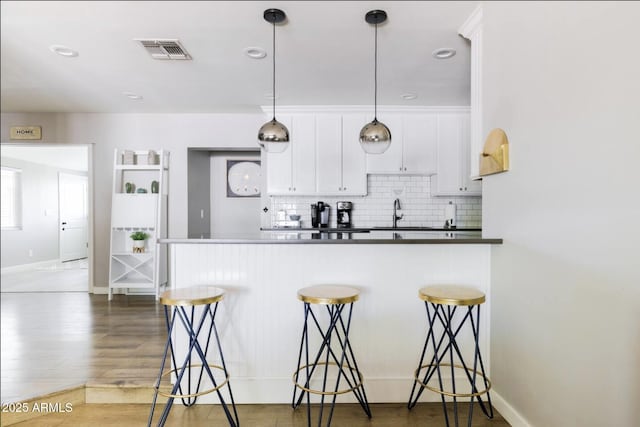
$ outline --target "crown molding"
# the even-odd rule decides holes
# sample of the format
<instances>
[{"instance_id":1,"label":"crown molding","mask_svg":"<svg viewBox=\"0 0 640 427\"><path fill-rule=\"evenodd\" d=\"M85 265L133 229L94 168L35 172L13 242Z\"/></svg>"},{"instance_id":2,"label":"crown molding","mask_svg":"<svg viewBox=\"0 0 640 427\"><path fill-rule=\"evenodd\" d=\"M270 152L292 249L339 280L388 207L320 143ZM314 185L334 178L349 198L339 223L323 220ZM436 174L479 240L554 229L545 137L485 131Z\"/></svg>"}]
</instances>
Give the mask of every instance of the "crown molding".
<instances>
[{"instance_id":1,"label":"crown molding","mask_svg":"<svg viewBox=\"0 0 640 427\"><path fill-rule=\"evenodd\" d=\"M290 105L288 106L279 106L275 109L277 114L315 113L368 113L373 114L373 107L369 105L302 105L298 106ZM378 113L423 113L446 112L466 112L470 111L470 106L423 106L387 105L387 106L377 106ZM261 106L262 111L266 114L271 115L273 110L272 106Z\"/></svg>"},{"instance_id":2,"label":"crown molding","mask_svg":"<svg viewBox=\"0 0 640 427\"><path fill-rule=\"evenodd\" d=\"M483 6L481 2L476 8L458 30L458 33L465 38L469 39L473 37L474 33L480 29L482 25L483 13Z\"/></svg>"}]
</instances>

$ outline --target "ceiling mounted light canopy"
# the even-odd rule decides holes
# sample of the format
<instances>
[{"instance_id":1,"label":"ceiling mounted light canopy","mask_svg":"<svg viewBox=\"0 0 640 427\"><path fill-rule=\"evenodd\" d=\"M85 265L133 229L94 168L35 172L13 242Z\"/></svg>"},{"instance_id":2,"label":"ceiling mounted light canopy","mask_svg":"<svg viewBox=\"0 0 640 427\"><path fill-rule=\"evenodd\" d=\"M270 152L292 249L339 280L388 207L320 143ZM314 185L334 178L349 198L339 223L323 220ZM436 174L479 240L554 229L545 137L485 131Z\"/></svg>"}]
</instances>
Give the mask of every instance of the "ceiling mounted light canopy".
<instances>
[{"instance_id":1,"label":"ceiling mounted light canopy","mask_svg":"<svg viewBox=\"0 0 640 427\"><path fill-rule=\"evenodd\" d=\"M381 154L387 150L391 142L391 133L388 127L377 119L377 34L378 24L385 22L387 18L386 12L382 10L371 10L365 16L365 21L375 26L374 68L374 117L373 121L365 125L360 132L360 142L361 146L366 153L373 154Z\"/></svg>"},{"instance_id":2,"label":"ceiling mounted light canopy","mask_svg":"<svg viewBox=\"0 0 640 427\"><path fill-rule=\"evenodd\" d=\"M276 120L275 111L275 98L276 100L275 90L275 24L282 22L286 19L286 15L283 10L275 9L266 9L263 16L265 20L273 25L273 86L273 116L272 120L264 124L260 129L258 135L259 145L266 150L264 151L276 153L283 152L289 146L289 132L286 126Z\"/></svg>"}]
</instances>

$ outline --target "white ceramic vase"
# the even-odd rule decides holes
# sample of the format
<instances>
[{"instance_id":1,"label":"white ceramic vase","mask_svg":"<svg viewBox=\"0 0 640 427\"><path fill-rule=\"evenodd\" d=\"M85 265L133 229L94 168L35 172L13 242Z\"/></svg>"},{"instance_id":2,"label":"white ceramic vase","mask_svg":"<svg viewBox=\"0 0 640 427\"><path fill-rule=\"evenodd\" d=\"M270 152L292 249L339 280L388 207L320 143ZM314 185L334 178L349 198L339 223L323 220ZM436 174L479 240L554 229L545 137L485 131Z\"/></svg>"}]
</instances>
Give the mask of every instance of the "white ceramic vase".
<instances>
[{"instance_id":1,"label":"white ceramic vase","mask_svg":"<svg viewBox=\"0 0 640 427\"><path fill-rule=\"evenodd\" d=\"M136 253L144 253L145 251L145 240L133 240L133 252Z\"/></svg>"}]
</instances>

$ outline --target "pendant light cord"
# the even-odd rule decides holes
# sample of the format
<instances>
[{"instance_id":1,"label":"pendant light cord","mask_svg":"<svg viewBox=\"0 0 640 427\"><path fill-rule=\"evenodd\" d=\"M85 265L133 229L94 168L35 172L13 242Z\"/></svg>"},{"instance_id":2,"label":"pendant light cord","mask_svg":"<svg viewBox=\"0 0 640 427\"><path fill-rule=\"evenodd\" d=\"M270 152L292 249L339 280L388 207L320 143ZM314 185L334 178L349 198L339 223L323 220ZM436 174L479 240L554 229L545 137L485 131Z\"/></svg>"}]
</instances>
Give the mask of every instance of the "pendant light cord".
<instances>
[{"instance_id":1,"label":"pendant light cord","mask_svg":"<svg viewBox=\"0 0 640 427\"><path fill-rule=\"evenodd\" d=\"M376 22L375 27L375 33L374 56L374 121L377 121L377 39L378 25Z\"/></svg>"},{"instance_id":2,"label":"pendant light cord","mask_svg":"<svg viewBox=\"0 0 640 427\"><path fill-rule=\"evenodd\" d=\"M272 109L273 115L273 121L276 121L275 114L275 22L273 22L273 39L272 37L273 45L273 77L272 81L273 93L273 111Z\"/></svg>"}]
</instances>

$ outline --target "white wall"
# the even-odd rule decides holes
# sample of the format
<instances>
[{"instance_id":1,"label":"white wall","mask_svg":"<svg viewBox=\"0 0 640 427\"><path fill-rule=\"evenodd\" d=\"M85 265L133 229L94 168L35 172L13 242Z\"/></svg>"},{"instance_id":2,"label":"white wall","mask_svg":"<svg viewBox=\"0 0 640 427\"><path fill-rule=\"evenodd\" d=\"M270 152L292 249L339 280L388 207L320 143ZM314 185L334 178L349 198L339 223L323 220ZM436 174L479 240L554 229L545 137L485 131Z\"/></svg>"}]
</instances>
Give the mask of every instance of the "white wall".
<instances>
[{"instance_id":1,"label":"white wall","mask_svg":"<svg viewBox=\"0 0 640 427\"><path fill-rule=\"evenodd\" d=\"M221 232L228 233L241 233L249 231L255 231L260 228L261 214L261 198L241 197L227 197L227 160L260 160L260 152L258 151L252 153L240 152L235 153L224 151L222 152L212 152L210 157L211 197L211 233L217 233Z\"/></svg>"},{"instance_id":2,"label":"white wall","mask_svg":"<svg viewBox=\"0 0 640 427\"><path fill-rule=\"evenodd\" d=\"M2 165L21 170L22 204L22 228L15 230L2 230L1 237L1 258L0 267L5 268L15 266L59 259L59 219L58 178L59 172L64 172L86 176L86 173L53 167L45 165L7 157L2 157L0 161Z\"/></svg>"},{"instance_id":3,"label":"white wall","mask_svg":"<svg viewBox=\"0 0 640 427\"><path fill-rule=\"evenodd\" d=\"M95 208L95 277L95 287L108 286L109 237L113 157L115 148L142 149L166 149L170 151L169 193L169 237L187 237L187 147L227 148L232 147L257 147L257 131L266 118L260 114L135 114L61 113L41 114L1 113L1 137L2 142L9 141L9 127L19 125L43 125L43 143L69 143L94 144L93 161L95 184L94 192Z\"/></svg>"},{"instance_id":4,"label":"white wall","mask_svg":"<svg viewBox=\"0 0 640 427\"><path fill-rule=\"evenodd\" d=\"M640 2L489 2L484 5L483 105L485 134L494 127L506 129L511 145L511 171L483 179L483 228L486 237L502 237L505 244L493 247L492 255L491 373L495 391L528 423L535 426L634 426L640 417L640 259L638 220L640 216L640 62L637 27L640 20Z\"/></svg>"}]
</instances>

